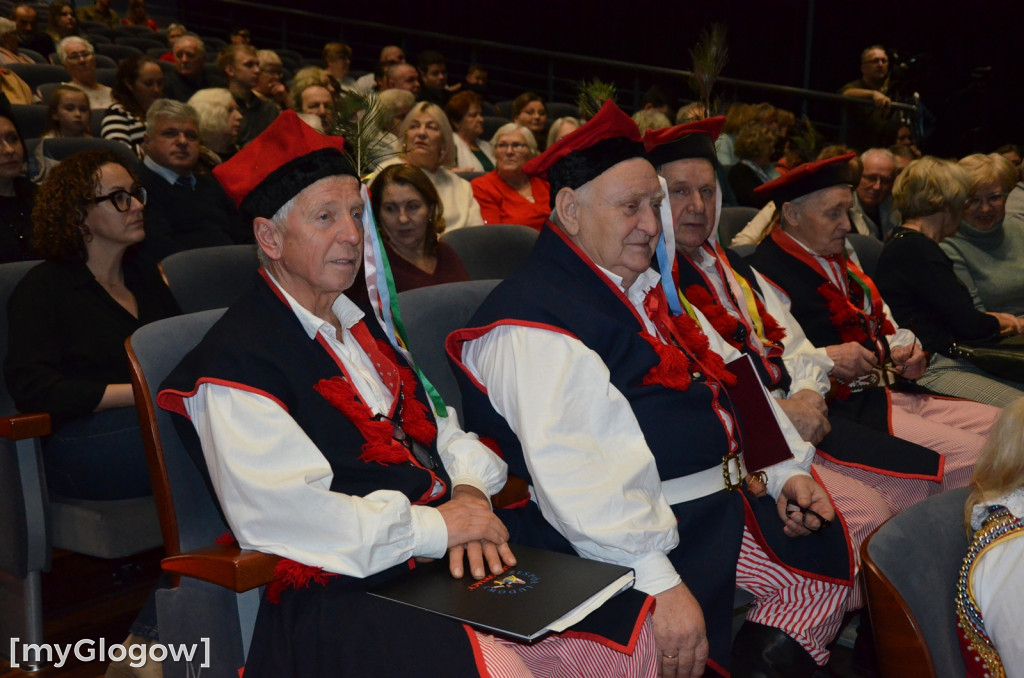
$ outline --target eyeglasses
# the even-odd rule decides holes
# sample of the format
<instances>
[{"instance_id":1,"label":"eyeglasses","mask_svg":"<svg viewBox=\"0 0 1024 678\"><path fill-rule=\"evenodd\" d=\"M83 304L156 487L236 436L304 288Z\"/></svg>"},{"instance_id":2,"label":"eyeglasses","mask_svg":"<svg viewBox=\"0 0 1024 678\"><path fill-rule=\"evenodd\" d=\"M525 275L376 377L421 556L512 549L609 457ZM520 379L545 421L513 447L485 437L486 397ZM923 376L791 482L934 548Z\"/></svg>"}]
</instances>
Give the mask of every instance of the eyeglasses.
<instances>
[{"instance_id":1,"label":"eyeglasses","mask_svg":"<svg viewBox=\"0 0 1024 678\"><path fill-rule=\"evenodd\" d=\"M978 209L983 203L992 208L998 208L1004 203L1007 198L1008 193L996 193L988 196L980 197L975 197L967 200L966 205L967 209Z\"/></svg>"},{"instance_id":2,"label":"eyeglasses","mask_svg":"<svg viewBox=\"0 0 1024 678\"><path fill-rule=\"evenodd\" d=\"M496 145L496 149L500 151L509 150L516 151L516 152L524 150L528 148L527 144L520 142L501 142Z\"/></svg>"},{"instance_id":3,"label":"eyeglasses","mask_svg":"<svg viewBox=\"0 0 1024 678\"><path fill-rule=\"evenodd\" d=\"M96 197L92 199L92 203L100 203L104 201L110 200L114 207L119 212L127 212L131 207L131 202L134 197L143 207L147 202L147 192L145 188L141 186L136 186L129 191L122 189L117 189L106 195Z\"/></svg>"},{"instance_id":4,"label":"eyeglasses","mask_svg":"<svg viewBox=\"0 0 1024 678\"><path fill-rule=\"evenodd\" d=\"M895 179L893 176L887 175L873 175L865 174L862 178L868 185L872 185L878 183L883 186L892 185Z\"/></svg>"},{"instance_id":5,"label":"eyeglasses","mask_svg":"<svg viewBox=\"0 0 1024 678\"><path fill-rule=\"evenodd\" d=\"M94 56L92 52L77 52L75 53L69 53L65 55L65 61L74 62L86 61Z\"/></svg>"},{"instance_id":6,"label":"eyeglasses","mask_svg":"<svg viewBox=\"0 0 1024 678\"><path fill-rule=\"evenodd\" d=\"M805 528L811 532L819 532L831 526L831 521L826 519L816 512L809 508L803 508L793 499L787 500L786 516L790 517L797 513L802 513L802 523Z\"/></svg>"}]
</instances>

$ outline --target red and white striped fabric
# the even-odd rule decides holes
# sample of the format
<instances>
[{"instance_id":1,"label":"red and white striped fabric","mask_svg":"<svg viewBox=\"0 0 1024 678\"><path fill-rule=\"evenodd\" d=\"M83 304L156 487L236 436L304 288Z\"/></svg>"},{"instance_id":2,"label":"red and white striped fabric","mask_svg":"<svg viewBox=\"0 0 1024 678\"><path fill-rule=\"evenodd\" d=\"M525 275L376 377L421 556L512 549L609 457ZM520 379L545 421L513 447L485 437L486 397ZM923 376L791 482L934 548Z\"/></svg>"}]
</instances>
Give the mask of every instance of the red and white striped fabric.
<instances>
[{"instance_id":1,"label":"red and white striped fabric","mask_svg":"<svg viewBox=\"0 0 1024 678\"><path fill-rule=\"evenodd\" d=\"M747 616L747 620L780 629L795 640L809 653L819 666L825 666L829 657L827 646L835 637L839 630L845 611L849 587L798 575L771 560L754 538L745 527L737 570L737 586L753 594L757 598Z\"/></svg>"},{"instance_id":2,"label":"red and white striped fabric","mask_svg":"<svg viewBox=\"0 0 1024 678\"><path fill-rule=\"evenodd\" d=\"M625 678L655 678L659 664L655 643L651 617L647 616L631 655L622 653L597 642L574 636L553 634L534 644L528 645L480 634L480 646L490 678L518 678L531 675L540 678L588 678L596 676L619 676ZM508 660L507 655L510 651L518 661L518 665ZM516 666L522 666L527 672L523 673Z\"/></svg>"},{"instance_id":3,"label":"red and white striped fabric","mask_svg":"<svg viewBox=\"0 0 1024 678\"><path fill-rule=\"evenodd\" d=\"M966 486L970 481L975 463L979 457L990 430L1001 412L999 408L966 400L942 398L891 391L890 396L892 405L891 416L892 433L901 438L932 449L944 457L944 476L941 489L946 490Z\"/></svg>"}]
</instances>

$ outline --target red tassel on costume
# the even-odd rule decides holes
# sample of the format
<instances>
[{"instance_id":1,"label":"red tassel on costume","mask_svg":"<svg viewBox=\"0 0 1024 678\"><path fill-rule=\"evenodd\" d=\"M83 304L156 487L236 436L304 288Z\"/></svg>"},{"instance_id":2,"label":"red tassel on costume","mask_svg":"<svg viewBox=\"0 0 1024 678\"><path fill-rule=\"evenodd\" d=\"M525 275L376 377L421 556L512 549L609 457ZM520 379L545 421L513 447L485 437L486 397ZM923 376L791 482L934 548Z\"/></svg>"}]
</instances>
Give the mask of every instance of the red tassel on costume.
<instances>
[{"instance_id":1,"label":"red tassel on costume","mask_svg":"<svg viewBox=\"0 0 1024 678\"><path fill-rule=\"evenodd\" d=\"M642 385L649 385L657 384L680 391L686 391L691 383L690 370L691 362L683 351L662 342L658 339L643 332L639 335L647 341L658 355L659 361L643 376Z\"/></svg>"},{"instance_id":2,"label":"red tassel on costume","mask_svg":"<svg viewBox=\"0 0 1024 678\"><path fill-rule=\"evenodd\" d=\"M480 437L479 442L490 449L500 458L504 459L504 456L496 439L491 437Z\"/></svg>"},{"instance_id":3,"label":"red tassel on costume","mask_svg":"<svg viewBox=\"0 0 1024 678\"><path fill-rule=\"evenodd\" d=\"M389 436L388 441L368 441L364 443L361 449L362 453L359 458L366 463L375 462L383 465L392 464L401 464L409 461L409 452L405 447L397 443Z\"/></svg>"},{"instance_id":4,"label":"red tassel on costume","mask_svg":"<svg viewBox=\"0 0 1024 678\"><path fill-rule=\"evenodd\" d=\"M709 341L697 321L685 314L673 318L675 326L686 346L693 354L698 364L709 377L728 386L736 385L736 377L725 366L723 358L716 352L711 350Z\"/></svg>"},{"instance_id":5,"label":"red tassel on costume","mask_svg":"<svg viewBox=\"0 0 1024 678\"><path fill-rule=\"evenodd\" d=\"M283 558L276 564L274 580L267 585L265 593L266 599L273 604L278 604L283 590L292 589L308 588L311 583L323 585L339 575L325 571L320 567L305 565L292 560Z\"/></svg>"},{"instance_id":6,"label":"red tassel on costume","mask_svg":"<svg viewBox=\"0 0 1024 678\"><path fill-rule=\"evenodd\" d=\"M238 543L230 531L226 531L226 532L219 536L215 539L215 543L222 545L235 545Z\"/></svg>"}]
</instances>

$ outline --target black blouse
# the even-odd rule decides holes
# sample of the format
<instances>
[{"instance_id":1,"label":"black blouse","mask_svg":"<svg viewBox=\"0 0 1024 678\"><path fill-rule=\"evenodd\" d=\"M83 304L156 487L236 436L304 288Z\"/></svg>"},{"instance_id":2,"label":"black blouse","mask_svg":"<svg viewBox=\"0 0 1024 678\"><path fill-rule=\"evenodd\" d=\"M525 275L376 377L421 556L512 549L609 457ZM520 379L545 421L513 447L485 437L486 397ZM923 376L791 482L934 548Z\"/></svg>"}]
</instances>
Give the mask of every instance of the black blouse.
<instances>
[{"instance_id":1,"label":"black blouse","mask_svg":"<svg viewBox=\"0 0 1024 678\"><path fill-rule=\"evenodd\" d=\"M52 415L55 428L68 420L92 413L99 403L108 384L131 382L124 339L144 324L182 313L175 300L155 269L141 266L128 254L123 264L126 285L136 298L139 317L135 318L106 292L84 263L62 263L46 261L31 269L13 291L8 304L9 346L4 366L7 385L18 409L23 412L45 411Z\"/></svg>"},{"instance_id":2,"label":"black blouse","mask_svg":"<svg viewBox=\"0 0 1024 678\"><path fill-rule=\"evenodd\" d=\"M32 232L31 212L33 207L35 187L27 178L19 177L14 180L15 196L0 196L0 263L18 262L33 259L30 243Z\"/></svg>"},{"instance_id":3,"label":"black blouse","mask_svg":"<svg viewBox=\"0 0 1024 678\"><path fill-rule=\"evenodd\" d=\"M953 264L935 241L914 230L899 228L883 249L878 262L874 279L884 300L889 306L897 323L914 331L926 350L947 355L953 341L990 339L999 334L999 321L994 317L975 309L969 292L954 272Z\"/></svg>"}]
</instances>

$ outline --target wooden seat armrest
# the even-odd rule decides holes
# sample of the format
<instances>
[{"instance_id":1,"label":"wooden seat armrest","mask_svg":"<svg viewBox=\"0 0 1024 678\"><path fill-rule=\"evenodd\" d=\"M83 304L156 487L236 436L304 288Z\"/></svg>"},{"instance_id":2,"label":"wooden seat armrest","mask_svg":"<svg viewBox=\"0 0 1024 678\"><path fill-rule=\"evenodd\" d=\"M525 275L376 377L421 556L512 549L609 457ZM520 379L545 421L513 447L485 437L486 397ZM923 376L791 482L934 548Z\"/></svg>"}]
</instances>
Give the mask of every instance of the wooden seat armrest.
<instances>
[{"instance_id":1,"label":"wooden seat armrest","mask_svg":"<svg viewBox=\"0 0 1024 678\"><path fill-rule=\"evenodd\" d=\"M0 417L0 436L14 441L49 435L51 431L51 422L50 415L46 413L31 413L29 414L18 414L4 417Z\"/></svg>"},{"instance_id":2,"label":"wooden seat armrest","mask_svg":"<svg viewBox=\"0 0 1024 678\"><path fill-rule=\"evenodd\" d=\"M256 551L240 549L237 544L215 544L191 552L163 558L161 565L163 570L174 574L187 576L218 585L239 593L264 585L273 580L275 567L281 557Z\"/></svg>"}]
</instances>

